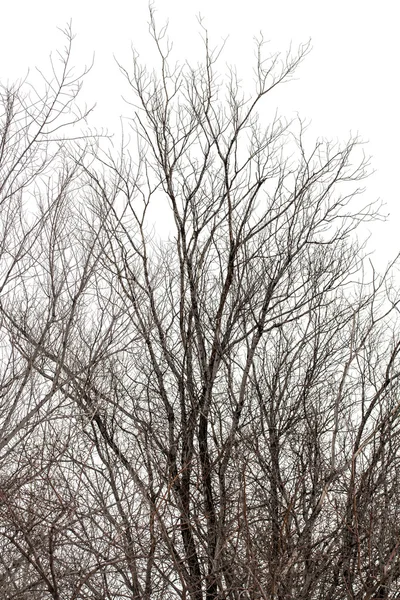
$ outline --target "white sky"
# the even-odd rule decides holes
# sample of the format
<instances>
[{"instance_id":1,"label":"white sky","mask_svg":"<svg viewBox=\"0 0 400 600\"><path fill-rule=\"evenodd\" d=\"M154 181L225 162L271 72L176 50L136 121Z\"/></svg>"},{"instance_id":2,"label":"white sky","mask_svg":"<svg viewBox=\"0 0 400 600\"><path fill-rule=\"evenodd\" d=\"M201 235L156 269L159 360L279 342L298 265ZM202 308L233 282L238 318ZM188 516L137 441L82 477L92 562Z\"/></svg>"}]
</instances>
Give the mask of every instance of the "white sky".
<instances>
[{"instance_id":1,"label":"white sky","mask_svg":"<svg viewBox=\"0 0 400 600\"><path fill-rule=\"evenodd\" d=\"M368 142L367 153L372 155L372 165L377 171L367 182L366 201L380 197L386 204L386 212L390 213L389 222L375 229L371 246L377 249L377 254L388 258L400 249L398 227L400 220L399 176L400 102L399 65L400 53L399 18L400 8L395 0L338 0L328 3L321 0L245 0L235 3L224 0L157 0L156 5L160 25L169 17L171 38L174 43L176 59L200 58L201 45L196 17L200 12L204 18L212 41L217 45L224 37L229 36L221 68L227 62L238 66L239 73L249 74L252 67L253 37L261 30L270 44L271 51L286 50L291 41L296 45L311 38L313 49L298 71L297 80L287 85L279 97L270 100L279 103L280 112L290 118L298 111L302 117L313 120L310 135L346 139L350 132L357 133ZM131 43L140 51L143 61L151 60L151 48L147 33L148 0L115 0L109 1L79 0L15 0L3 4L0 43L0 79L12 81L26 74L27 67L47 67L49 53L60 47L62 39L57 27L63 27L70 19L77 35L74 61L78 66L90 62L95 51L95 66L87 82L85 96L89 102L98 102L91 121L92 125L114 127L121 112L127 112L118 98L125 89L112 55L124 64L128 64Z\"/></svg>"}]
</instances>

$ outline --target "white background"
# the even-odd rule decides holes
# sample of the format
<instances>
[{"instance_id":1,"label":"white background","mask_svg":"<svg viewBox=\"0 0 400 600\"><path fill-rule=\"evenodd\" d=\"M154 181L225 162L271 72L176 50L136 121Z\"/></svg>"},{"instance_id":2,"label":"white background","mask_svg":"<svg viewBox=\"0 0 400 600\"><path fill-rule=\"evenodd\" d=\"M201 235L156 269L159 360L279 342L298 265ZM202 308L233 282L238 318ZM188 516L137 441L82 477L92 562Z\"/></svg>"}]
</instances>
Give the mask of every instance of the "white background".
<instances>
[{"instance_id":1,"label":"white background","mask_svg":"<svg viewBox=\"0 0 400 600\"><path fill-rule=\"evenodd\" d=\"M336 0L328 3L321 0L244 0L234 3L227 0L157 0L157 22L161 25L169 18L169 33L174 45L175 59L201 59L201 41L196 16L201 12L212 42L216 45L229 35L221 65L236 64L244 79L251 76L254 46L253 37L262 31L271 51L285 51L290 43L295 47L311 38L312 50L297 72L297 80L287 84L277 96L270 99L286 117L293 117L298 112L300 116L313 121L308 135L346 140L350 132L359 134L368 143L366 149L372 158L372 166L376 171L366 183L365 202L380 198L386 203L385 213L390 213L388 222L372 228L370 248L375 251L375 262L380 265L400 250L399 161L400 118L399 68L400 48L399 34L400 22L396 0ZM140 52L143 62L153 63L154 55L148 34L148 0L69 1L47 0L17 0L3 4L1 11L0 60L0 78L3 83L23 77L29 68L47 68L49 53L59 48L63 41L57 27L63 27L72 19L73 30L77 34L73 62L78 66L90 63L95 52L95 65L86 82L85 97L89 103L97 102L97 107L91 118L91 125L116 129L120 114L129 112L119 99L125 88L113 56L125 65L129 65L131 43Z\"/></svg>"}]
</instances>

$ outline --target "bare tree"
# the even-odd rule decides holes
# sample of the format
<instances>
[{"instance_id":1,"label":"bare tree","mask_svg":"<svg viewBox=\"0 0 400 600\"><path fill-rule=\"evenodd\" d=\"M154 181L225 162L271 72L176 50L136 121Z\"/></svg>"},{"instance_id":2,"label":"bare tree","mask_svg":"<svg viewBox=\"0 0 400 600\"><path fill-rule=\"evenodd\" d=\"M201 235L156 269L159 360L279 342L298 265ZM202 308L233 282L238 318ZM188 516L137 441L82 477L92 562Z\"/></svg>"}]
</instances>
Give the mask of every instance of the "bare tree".
<instances>
[{"instance_id":1,"label":"bare tree","mask_svg":"<svg viewBox=\"0 0 400 600\"><path fill-rule=\"evenodd\" d=\"M368 266L364 244L358 240L363 223L378 217L379 207L363 203L360 186L369 169L356 138L340 146L323 140L310 147L301 122L289 123L276 116L267 126L257 114L265 98L291 77L309 49L264 58L264 43L258 42L254 92L243 91L234 69L222 80L215 67L221 51L211 49L204 29L205 60L201 66L173 65L165 30L158 31L151 11L150 32L160 56L159 75L147 71L135 53L130 66L120 68L130 87L130 139L125 137L119 153L77 140L47 152L40 164L29 155L22 187L9 189L6 202L19 206L19 213L6 212L3 229L19 250L8 259L1 300L3 347L2 377L4 432L0 443L2 464L0 588L5 598L104 599L266 600L390 598L400 582L398 497L398 390L400 341L396 316L399 299L389 269L381 276ZM40 183L40 216L26 229L23 198L30 186L31 171ZM157 210L168 224L168 234L157 231ZM43 189L45 169L50 169L52 183ZM10 144L6 116L2 146ZM42 99L42 108L51 106L50 93Z\"/></svg>"}]
</instances>

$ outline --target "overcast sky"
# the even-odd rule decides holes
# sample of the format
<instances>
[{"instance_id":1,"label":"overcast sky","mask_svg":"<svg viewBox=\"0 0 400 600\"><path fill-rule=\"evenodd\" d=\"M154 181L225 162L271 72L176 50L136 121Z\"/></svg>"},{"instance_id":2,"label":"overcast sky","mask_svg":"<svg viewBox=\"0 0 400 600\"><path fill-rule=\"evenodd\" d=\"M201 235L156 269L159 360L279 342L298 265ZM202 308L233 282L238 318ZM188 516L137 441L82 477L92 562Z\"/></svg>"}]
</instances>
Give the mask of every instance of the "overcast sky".
<instances>
[{"instance_id":1,"label":"overcast sky","mask_svg":"<svg viewBox=\"0 0 400 600\"><path fill-rule=\"evenodd\" d=\"M380 197L386 204L386 211L391 213L389 223L374 230L372 246L387 257L400 250L399 156L400 120L399 66L400 50L398 3L394 0L369 1L353 0L339 0L329 3L316 0L246 0L236 3L226 0L159 0L155 4L160 25L169 18L170 36L174 43L175 58L200 58L201 44L196 16L201 13L215 45L229 35L222 64L236 64L244 77L251 72L254 46L253 37L262 31L272 50L286 50L290 43L296 45L311 38L312 51L298 70L297 80L289 84L276 101L281 112L291 118L298 112L313 123L309 134L345 140L350 132L358 133L368 142L367 149L376 172L367 182L366 201ZM5 3L2 9L2 23L0 41L0 77L2 81L13 80L25 75L28 67L47 67L49 52L60 47L62 40L57 27L63 27L71 18L76 37L74 64L90 63L95 52L95 64L86 85L85 98L98 104L92 118L92 125L114 127L123 108L118 99L124 88L113 55L123 64L128 64L131 44L140 51L143 61L151 60L151 51L147 34L148 0L77 1L22 0Z\"/></svg>"}]
</instances>

